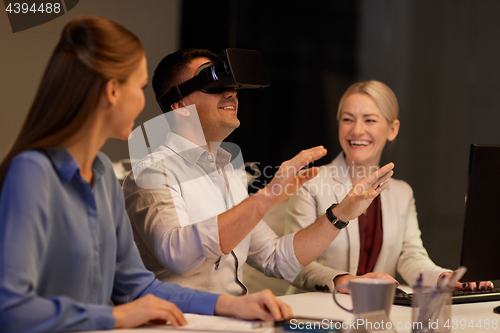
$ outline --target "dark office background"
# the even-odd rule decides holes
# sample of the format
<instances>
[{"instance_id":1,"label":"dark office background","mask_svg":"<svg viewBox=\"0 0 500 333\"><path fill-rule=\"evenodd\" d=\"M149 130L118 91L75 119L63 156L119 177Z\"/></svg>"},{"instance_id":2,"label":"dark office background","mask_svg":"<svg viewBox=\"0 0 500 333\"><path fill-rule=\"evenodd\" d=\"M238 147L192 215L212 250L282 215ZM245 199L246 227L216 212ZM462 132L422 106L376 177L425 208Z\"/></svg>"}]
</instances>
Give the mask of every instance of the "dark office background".
<instances>
[{"instance_id":1,"label":"dark office background","mask_svg":"<svg viewBox=\"0 0 500 333\"><path fill-rule=\"evenodd\" d=\"M340 152L337 136L336 109L341 95L351 83L361 80L375 79L385 82L395 91L400 103L401 130L395 144L384 152L383 162L394 161L396 165L395 177L406 180L414 189L424 243L435 263L451 268L458 268L462 232L469 149L471 143L500 144L500 104L497 97L500 84L499 1L357 1L347 0L300 2L288 2L223 0L215 2L185 0L182 5L181 46L207 48L217 53L227 46L257 50L262 53L271 82L270 87L260 90L239 91L241 125L228 139L241 147L245 161L259 162L261 169L274 170L282 161L290 158L303 149L322 144L329 149L328 155L316 164L326 164ZM262 186L270 178L262 177L252 187Z\"/></svg>"},{"instance_id":2,"label":"dark office background","mask_svg":"<svg viewBox=\"0 0 500 333\"><path fill-rule=\"evenodd\" d=\"M335 120L335 104L340 98L346 87L356 79L357 70L356 59L357 25L359 21L357 3L353 1L319 1L313 6L294 4L283 5L267 1L239 1L223 0L215 7L212 2L185 0L183 6L181 43L183 48L197 47L210 49L217 53L227 46L261 51L272 84L263 90L239 90L238 95L240 100L239 115L241 126L227 139L240 145L245 160L259 162L262 172L267 165L266 175L271 176L282 161L291 158L302 149L322 144L330 149L327 157L316 164L323 164L333 159L340 150L337 140L337 126ZM262 186L271 178L263 176L251 185L251 191ZM324 85L327 74L329 79L328 86ZM218 24L211 24L215 17Z\"/></svg>"}]
</instances>

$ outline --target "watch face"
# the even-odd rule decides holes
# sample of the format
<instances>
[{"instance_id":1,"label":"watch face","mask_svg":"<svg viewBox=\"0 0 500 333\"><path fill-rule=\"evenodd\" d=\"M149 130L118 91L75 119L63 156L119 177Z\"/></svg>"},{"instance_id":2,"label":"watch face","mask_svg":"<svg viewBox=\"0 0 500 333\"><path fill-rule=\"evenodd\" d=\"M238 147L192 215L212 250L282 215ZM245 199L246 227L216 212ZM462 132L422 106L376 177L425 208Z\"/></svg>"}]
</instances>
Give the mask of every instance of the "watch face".
<instances>
[{"instance_id":1,"label":"watch face","mask_svg":"<svg viewBox=\"0 0 500 333\"><path fill-rule=\"evenodd\" d=\"M333 214L332 209L336 207L339 204L332 204L326 211L326 216L329 221L338 229L342 229L346 227L349 223L349 221L345 222L339 219Z\"/></svg>"},{"instance_id":2,"label":"watch face","mask_svg":"<svg viewBox=\"0 0 500 333\"><path fill-rule=\"evenodd\" d=\"M336 219L338 220L334 223L334 226L338 228L338 229L342 229L346 227L350 223L348 222L344 222L340 220Z\"/></svg>"}]
</instances>

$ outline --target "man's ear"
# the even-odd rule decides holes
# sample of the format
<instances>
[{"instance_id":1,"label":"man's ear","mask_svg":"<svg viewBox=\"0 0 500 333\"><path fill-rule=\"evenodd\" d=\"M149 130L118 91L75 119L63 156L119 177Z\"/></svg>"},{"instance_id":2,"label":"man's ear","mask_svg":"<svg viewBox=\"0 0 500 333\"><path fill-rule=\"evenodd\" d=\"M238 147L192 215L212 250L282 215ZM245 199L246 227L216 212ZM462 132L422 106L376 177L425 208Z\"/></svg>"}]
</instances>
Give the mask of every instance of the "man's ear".
<instances>
[{"instance_id":1,"label":"man's ear","mask_svg":"<svg viewBox=\"0 0 500 333\"><path fill-rule=\"evenodd\" d=\"M400 121L397 119L393 121L394 122L390 125L389 130L388 141L393 141L397 136L399 131L400 125Z\"/></svg>"},{"instance_id":2,"label":"man's ear","mask_svg":"<svg viewBox=\"0 0 500 333\"><path fill-rule=\"evenodd\" d=\"M186 106L186 105L183 100L182 98L180 101L174 103L170 106L172 110L174 110L182 108Z\"/></svg>"},{"instance_id":3,"label":"man's ear","mask_svg":"<svg viewBox=\"0 0 500 333\"><path fill-rule=\"evenodd\" d=\"M116 105L118 100L119 94L119 84L117 80L115 79L111 79L106 82L104 89L104 94L108 102L112 105Z\"/></svg>"}]
</instances>

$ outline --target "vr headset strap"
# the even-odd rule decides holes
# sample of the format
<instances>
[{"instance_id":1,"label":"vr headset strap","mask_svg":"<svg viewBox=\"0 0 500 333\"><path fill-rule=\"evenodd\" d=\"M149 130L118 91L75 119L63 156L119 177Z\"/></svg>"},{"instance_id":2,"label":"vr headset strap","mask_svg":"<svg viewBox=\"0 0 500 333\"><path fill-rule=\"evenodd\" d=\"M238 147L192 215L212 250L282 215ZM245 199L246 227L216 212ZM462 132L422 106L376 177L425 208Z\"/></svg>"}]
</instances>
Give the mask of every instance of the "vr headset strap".
<instances>
[{"instance_id":1,"label":"vr headset strap","mask_svg":"<svg viewBox=\"0 0 500 333\"><path fill-rule=\"evenodd\" d=\"M171 110L171 104L180 101L183 97L188 95L201 87L209 82L209 78L201 72L200 75L196 75L191 79L179 85L174 86L165 94L158 100L158 102L164 114L165 113Z\"/></svg>"}]
</instances>

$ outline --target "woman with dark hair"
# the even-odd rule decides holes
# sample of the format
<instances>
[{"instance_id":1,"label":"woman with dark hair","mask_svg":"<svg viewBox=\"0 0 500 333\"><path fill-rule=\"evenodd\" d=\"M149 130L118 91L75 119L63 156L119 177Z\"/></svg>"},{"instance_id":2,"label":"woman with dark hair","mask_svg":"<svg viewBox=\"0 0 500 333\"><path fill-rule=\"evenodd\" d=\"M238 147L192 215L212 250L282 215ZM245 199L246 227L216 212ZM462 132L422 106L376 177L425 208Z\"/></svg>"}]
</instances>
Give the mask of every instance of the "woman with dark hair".
<instances>
[{"instance_id":1,"label":"woman with dark hair","mask_svg":"<svg viewBox=\"0 0 500 333\"><path fill-rule=\"evenodd\" d=\"M156 280L153 274L145 269L133 240L132 231L124 206L123 195L108 158L98 151L108 138L128 139L135 119L145 106L144 89L148 80L145 52L138 38L117 23L99 17L79 17L68 23L44 73L39 89L19 136L0 167L0 332L42 332L91 330L138 326L153 320L170 321L175 327L186 323L181 311L203 314L219 314L249 319L276 320L291 316L291 309L268 291L239 297L222 296L196 291ZM110 299L116 306L109 306Z\"/></svg>"}]
</instances>

